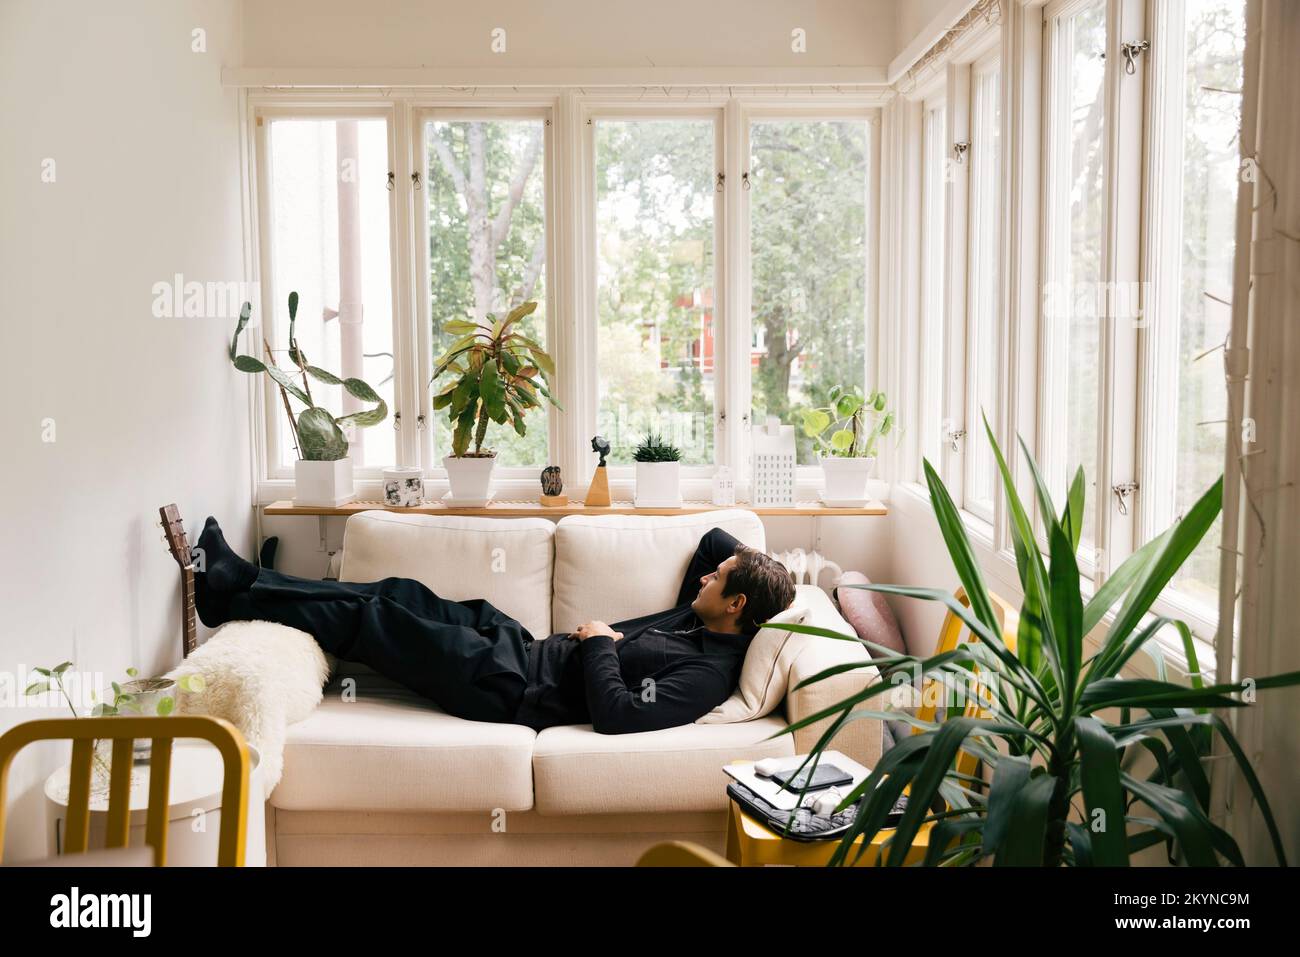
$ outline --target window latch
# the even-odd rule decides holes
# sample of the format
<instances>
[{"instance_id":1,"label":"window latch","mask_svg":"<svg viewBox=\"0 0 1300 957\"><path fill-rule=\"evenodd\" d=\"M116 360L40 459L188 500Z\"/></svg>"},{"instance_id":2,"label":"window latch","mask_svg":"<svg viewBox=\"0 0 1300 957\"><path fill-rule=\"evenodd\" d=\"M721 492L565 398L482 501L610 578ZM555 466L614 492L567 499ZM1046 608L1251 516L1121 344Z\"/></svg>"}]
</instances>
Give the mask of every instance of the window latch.
<instances>
[{"instance_id":1,"label":"window latch","mask_svg":"<svg viewBox=\"0 0 1300 957\"><path fill-rule=\"evenodd\" d=\"M715 192L721 192L724 190L725 178L725 173L720 171L716 175L716 179Z\"/></svg>"},{"instance_id":2,"label":"window latch","mask_svg":"<svg viewBox=\"0 0 1300 957\"><path fill-rule=\"evenodd\" d=\"M386 189L391 192L394 189L395 179L395 174L392 170L387 173L387 178Z\"/></svg>"},{"instance_id":3,"label":"window latch","mask_svg":"<svg viewBox=\"0 0 1300 957\"><path fill-rule=\"evenodd\" d=\"M959 441L964 438L967 430L961 429L959 430L949 430L947 436L950 450L955 453L959 451Z\"/></svg>"},{"instance_id":4,"label":"window latch","mask_svg":"<svg viewBox=\"0 0 1300 957\"><path fill-rule=\"evenodd\" d=\"M419 171L411 173L411 180L415 190L421 190L421 175Z\"/></svg>"},{"instance_id":5,"label":"window latch","mask_svg":"<svg viewBox=\"0 0 1300 957\"><path fill-rule=\"evenodd\" d=\"M1134 42L1126 42L1121 45L1121 51L1125 59L1125 73L1132 76L1136 70L1135 61L1138 56L1150 49L1150 42L1146 40L1141 40Z\"/></svg>"},{"instance_id":6,"label":"window latch","mask_svg":"<svg viewBox=\"0 0 1300 957\"><path fill-rule=\"evenodd\" d=\"M417 417L417 430L422 431L426 426L426 418L424 414L420 413Z\"/></svg>"},{"instance_id":7,"label":"window latch","mask_svg":"<svg viewBox=\"0 0 1300 957\"><path fill-rule=\"evenodd\" d=\"M1112 486L1112 492L1116 497L1118 506L1118 510L1121 515L1128 515L1127 501L1129 496L1137 492L1139 488L1139 484L1131 481Z\"/></svg>"},{"instance_id":8,"label":"window latch","mask_svg":"<svg viewBox=\"0 0 1300 957\"><path fill-rule=\"evenodd\" d=\"M965 154L970 150L970 143L967 141L954 143L952 147L956 164L963 164Z\"/></svg>"},{"instance_id":9,"label":"window latch","mask_svg":"<svg viewBox=\"0 0 1300 957\"><path fill-rule=\"evenodd\" d=\"M400 411L394 413L393 420L393 427L395 431L400 431L401 427L401 415Z\"/></svg>"}]
</instances>

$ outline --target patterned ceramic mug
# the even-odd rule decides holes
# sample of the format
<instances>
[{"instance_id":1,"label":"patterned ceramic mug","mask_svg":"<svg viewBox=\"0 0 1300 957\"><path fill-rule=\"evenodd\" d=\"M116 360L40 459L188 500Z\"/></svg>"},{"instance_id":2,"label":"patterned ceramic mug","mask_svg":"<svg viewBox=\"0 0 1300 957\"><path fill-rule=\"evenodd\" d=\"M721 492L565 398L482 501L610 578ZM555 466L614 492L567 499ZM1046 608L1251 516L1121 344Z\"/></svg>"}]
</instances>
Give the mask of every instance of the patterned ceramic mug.
<instances>
[{"instance_id":1,"label":"patterned ceramic mug","mask_svg":"<svg viewBox=\"0 0 1300 957\"><path fill-rule=\"evenodd\" d=\"M383 481L384 503L389 506L404 507L412 507L424 504L424 489L423 470L418 467L391 467L383 469Z\"/></svg>"}]
</instances>

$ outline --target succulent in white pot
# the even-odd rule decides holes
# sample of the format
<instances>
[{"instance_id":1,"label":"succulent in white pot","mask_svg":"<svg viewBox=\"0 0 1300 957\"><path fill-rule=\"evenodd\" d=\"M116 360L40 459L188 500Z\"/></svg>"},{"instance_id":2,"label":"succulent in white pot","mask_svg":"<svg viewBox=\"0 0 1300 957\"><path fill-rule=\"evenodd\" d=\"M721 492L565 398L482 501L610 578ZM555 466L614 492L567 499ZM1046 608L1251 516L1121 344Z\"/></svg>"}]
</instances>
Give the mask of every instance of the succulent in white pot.
<instances>
[{"instance_id":1,"label":"succulent in white pot","mask_svg":"<svg viewBox=\"0 0 1300 957\"><path fill-rule=\"evenodd\" d=\"M676 508L682 505L680 485L680 450L664 441L659 434L647 434L634 452L636 482L635 486L634 505L639 508Z\"/></svg>"},{"instance_id":2,"label":"succulent in white pot","mask_svg":"<svg viewBox=\"0 0 1300 957\"><path fill-rule=\"evenodd\" d=\"M521 322L537 309L537 301L528 301L512 309L504 318L496 319L490 313L482 322L459 318L444 323L443 331L456 337L435 363L433 379L448 373L456 377L432 398L434 411L446 410L453 430L451 455L443 457L453 502L486 502L491 495L491 478L496 459L495 451L484 446L489 423L509 424L520 437L526 434L525 414L531 409L541 407L544 400L561 409L547 387L555 371L554 362L537 341L523 334Z\"/></svg>"},{"instance_id":3,"label":"succulent in white pot","mask_svg":"<svg viewBox=\"0 0 1300 957\"><path fill-rule=\"evenodd\" d=\"M828 506L862 506L868 501L868 484L875 466L877 439L892 432L896 423L894 413L886 408L887 400L884 392L874 391L867 395L857 386L847 389L835 386L829 392L829 406L802 410L802 428L805 435L815 440L824 481L822 500Z\"/></svg>"}]
</instances>

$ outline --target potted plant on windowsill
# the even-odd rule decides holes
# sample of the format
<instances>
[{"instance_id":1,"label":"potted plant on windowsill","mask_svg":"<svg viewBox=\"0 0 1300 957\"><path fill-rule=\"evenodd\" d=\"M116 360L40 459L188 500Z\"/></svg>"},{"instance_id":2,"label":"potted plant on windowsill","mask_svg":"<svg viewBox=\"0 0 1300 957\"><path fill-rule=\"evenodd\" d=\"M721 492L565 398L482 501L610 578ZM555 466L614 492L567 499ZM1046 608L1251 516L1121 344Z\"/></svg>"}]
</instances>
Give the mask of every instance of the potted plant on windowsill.
<instances>
[{"instance_id":1,"label":"potted plant on windowsill","mask_svg":"<svg viewBox=\"0 0 1300 957\"><path fill-rule=\"evenodd\" d=\"M355 496L348 438L345 429L374 426L387 417L387 404L367 383L357 378L341 378L310 364L296 342L295 325L299 297L295 290L289 294L289 358L296 366L300 383L278 368L272 359L269 344L265 344L266 362L249 355L237 355L238 338L250 320L251 304L244 302L229 350L230 360L238 370L251 374L265 372L278 386L299 458L295 463L295 504L337 506L353 500ZM355 398L376 404L374 408L336 417L315 403L311 392L310 379L332 386L341 386ZM290 395L306 406L295 419L289 399Z\"/></svg>"},{"instance_id":2,"label":"potted plant on windowsill","mask_svg":"<svg viewBox=\"0 0 1300 957\"><path fill-rule=\"evenodd\" d=\"M682 505L679 476L681 453L679 449L663 441L659 434L647 434L634 452L635 470L635 486L634 505L639 508L676 508Z\"/></svg>"},{"instance_id":3,"label":"potted plant on windowsill","mask_svg":"<svg viewBox=\"0 0 1300 957\"><path fill-rule=\"evenodd\" d=\"M818 460L824 479L823 504L832 507L860 507L868 501L867 487L874 465L878 438L892 432L896 415L886 409L886 394L877 390L865 396L860 388L843 389L837 385L829 391L829 406L802 410L802 431L818 443Z\"/></svg>"},{"instance_id":4,"label":"potted plant on windowsill","mask_svg":"<svg viewBox=\"0 0 1300 957\"><path fill-rule=\"evenodd\" d=\"M528 301L512 309L504 318L498 319L489 314L483 322L464 319L449 320L442 330L457 337L435 363L433 379L450 373L455 378L433 397L433 410L446 410L453 429L452 453L442 458L450 486L449 504L480 505L491 499L491 478L497 452L483 447L489 423L510 424L521 438L526 434L525 414L532 408L540 408L544 400L561 409L547 387L556 370L553 361L540 344L522 334L518 323L537 309L537 301Z\"/></svg>"}]
</instances>

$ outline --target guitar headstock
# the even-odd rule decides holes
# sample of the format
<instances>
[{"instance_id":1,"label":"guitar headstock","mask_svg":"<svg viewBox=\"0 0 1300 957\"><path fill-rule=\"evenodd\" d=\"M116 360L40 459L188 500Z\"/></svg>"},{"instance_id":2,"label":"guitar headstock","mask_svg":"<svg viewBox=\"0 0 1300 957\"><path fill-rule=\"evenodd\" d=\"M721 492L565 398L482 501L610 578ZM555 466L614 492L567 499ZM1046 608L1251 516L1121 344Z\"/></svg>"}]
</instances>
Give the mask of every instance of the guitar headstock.
<instances>
[{"instance_id":1,"label":"guitar headstock","mask_svg":"<svg viewBox=\"0 0 1300 957\"><path fill-rule=\"evenodd\" d=\"M177 506L173 503L160 508L161 523L164 533L164 537L173 558L182 569L190 567L193 563L192 551Z\"/></svg>"}]
</instances>

